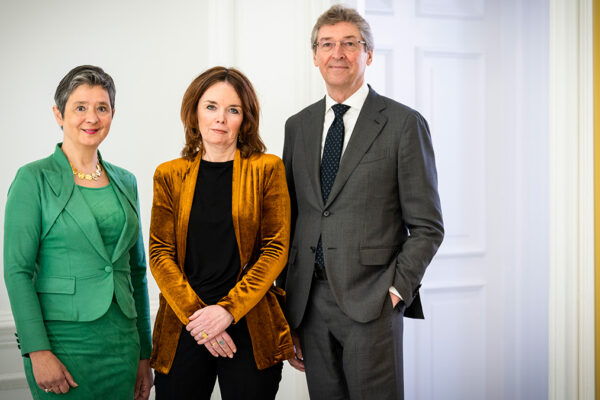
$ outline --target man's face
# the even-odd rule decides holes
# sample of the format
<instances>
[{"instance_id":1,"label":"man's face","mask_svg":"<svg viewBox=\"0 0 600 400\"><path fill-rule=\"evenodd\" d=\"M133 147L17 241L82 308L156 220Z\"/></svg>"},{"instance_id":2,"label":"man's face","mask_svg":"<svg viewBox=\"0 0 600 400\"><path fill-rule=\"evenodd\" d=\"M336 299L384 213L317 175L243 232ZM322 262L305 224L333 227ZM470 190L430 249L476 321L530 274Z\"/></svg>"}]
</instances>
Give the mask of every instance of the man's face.
<instances>
[{"instance_id":1,"label":"man's face","mask_svg":"<svg viewBox=\"0 0 600 400\"><path fill-rule=\"evenodd\" d=\"M333 50L327 51L323 51L318 45L313 53L314 64L319 68L327 87L328 92L342 92L350 94L354 93L363 83L366 66L371 64L372 60L372 50L366 52L364 44L357 44L358 48L354 51L344 50L339 41L350 40L363 40L359 30L353 23L347 22L341 22L333 25L324 25L319 29L317 37L317 42L328 41L335 42Z\"/></svg>"}]
</instances>

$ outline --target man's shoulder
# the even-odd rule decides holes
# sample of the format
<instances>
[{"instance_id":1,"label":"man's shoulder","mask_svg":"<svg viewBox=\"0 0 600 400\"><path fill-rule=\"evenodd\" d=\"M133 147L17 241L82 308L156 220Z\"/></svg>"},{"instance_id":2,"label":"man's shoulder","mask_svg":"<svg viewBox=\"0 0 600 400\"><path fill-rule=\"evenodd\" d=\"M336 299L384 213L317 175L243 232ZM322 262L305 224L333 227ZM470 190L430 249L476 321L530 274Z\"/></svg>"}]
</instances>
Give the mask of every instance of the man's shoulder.
<instances>
[{"instance_id":1,"label":"man's shoulder","mask_svg":"<svg viewBox=\"0 0 600 400\"><path fill-rule=\"evenodd\" d=\"M323 97L321 99L300 110L300 111L293 115L288 118L286 124L292 124L297 123L302 120L308 118L314 118L316 114L320 112L324 113L325 105L325 101Z\"/></svg>"},{"instance_id":2,"label":"man's shoulder","mask_svg":"<svg viewBox=\"0 0 600 400\"><path fill-rule=\"evenodd\" d=\"M371 88L368 99L371 97L373 101L378 102L380 106L384 113L388 113L395 116L417 116L421 117L421 114L416 110L407 105L386 96L379 94L372 89Z\"/></svg>"}]
</instances>

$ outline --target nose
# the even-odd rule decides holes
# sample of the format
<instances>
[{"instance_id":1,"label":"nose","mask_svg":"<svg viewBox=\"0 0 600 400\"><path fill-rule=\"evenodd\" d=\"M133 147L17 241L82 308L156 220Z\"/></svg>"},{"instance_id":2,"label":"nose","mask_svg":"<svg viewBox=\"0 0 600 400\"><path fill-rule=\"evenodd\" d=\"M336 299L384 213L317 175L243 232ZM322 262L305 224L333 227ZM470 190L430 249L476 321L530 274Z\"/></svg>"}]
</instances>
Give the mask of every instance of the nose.
<instances>
[{"instance_id":1,"label":"nose","mask_svg":"<svg viewBox=\"0 0 600 400\"><path fill-rule=\"evenodd\" d=\"M90 108L87 113L86 116L86 121L89 123L96 123L99 119L95 109Z\"/></svg>"},{"instance_id":2,"label":"nose","mask_svg":"<svg viewBox=\"0 0 600 400\"><path fill-rule=\"evenodd\" d=\"M342 58L346 55L345 54L342 48L341 42L336 42L332 54L335 58Z\"/></svg>"},{"instance_id":3,"label":"nose","mask_svg":"<svg viewBox=\"0 0 600 400\"><path fill-rule=\"evenodd\" d=\"M217 112L217 114L216 119L217 123L225 123L226 119L226 111L221 109Z\"/></svg>"}]
</instances>

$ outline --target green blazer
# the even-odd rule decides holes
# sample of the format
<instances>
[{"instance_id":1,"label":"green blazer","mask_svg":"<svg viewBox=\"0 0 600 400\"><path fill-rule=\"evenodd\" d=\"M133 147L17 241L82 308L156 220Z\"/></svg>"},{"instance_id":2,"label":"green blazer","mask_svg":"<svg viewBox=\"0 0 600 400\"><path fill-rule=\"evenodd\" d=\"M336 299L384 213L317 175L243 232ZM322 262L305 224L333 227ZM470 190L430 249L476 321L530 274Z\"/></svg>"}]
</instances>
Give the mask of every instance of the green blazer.
<instances>
[{"instance_id":1,"label":"green blazer","mask_svg":"<svg viewBox=\"0 0 600 400\"><path fill-rule=\"evenodd\" d=\"M20 168L9 190L5 211L4 250L4 277L23 355L36 350L52 350L45 328L44 320L92 321L106 314L114 295L123 313L129 318L136 318L141 347L140 359L149 358L151 353L150 323L144 246L139 216L136 178L129 171L101 161L122 205L126 221L113 255L107 254L94 217L79 190L76 190L71 167L59 143L51 156L31 163Z\"/></svg>"}]
</instances>

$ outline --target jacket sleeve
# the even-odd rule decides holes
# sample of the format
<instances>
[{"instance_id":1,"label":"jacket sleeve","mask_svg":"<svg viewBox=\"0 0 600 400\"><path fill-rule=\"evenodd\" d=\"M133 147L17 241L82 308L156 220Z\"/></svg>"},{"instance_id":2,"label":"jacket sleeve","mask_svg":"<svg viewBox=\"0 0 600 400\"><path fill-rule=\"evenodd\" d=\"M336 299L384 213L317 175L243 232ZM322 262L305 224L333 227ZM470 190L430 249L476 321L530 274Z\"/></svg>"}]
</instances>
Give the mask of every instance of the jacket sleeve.
<instances>
[{"instance_id":1,"label":"jacket sleeve","mask_svg":"<svg viewBox=\"0 0 600 400\"><path fill-rule=\"evenodd\" d=\"M177 218L176 205L172 177L168 170L162 170L159 165L154 176L154 190L150 231L150 243L149 248L150 268L163 296L180 321L187 326L190 316L199 309L205 306L192 288L177 261L176 224Z\"/></svg>"},{"instance_id":2,"label":"jacket sleeve","mask_svg":"<svg viewBox=\"0 0 600 400\"><path fill-rule=\"evenodd\" d=\"M152 349L151 340L151 335L149 305L146 271L147 267L145 256L141 220L139 219L139 232L136 244L130 249L130 265L132 282L134 290L133 294L134 298L137 315L137 327L140 340L140 359L146 359L150 358ZM136 210L139 218L139 198L135 177L132 176L133 184L133 192L137 201Z\"/></svg>"},{"instance_id":3,"label":"jacket sleeve","mask_svg":"<svg viewBox=\"0 0 600 400\"><path fill-rule=\"evenodd\" d=\"M287 119L285 126L285 137L284 141L283 154L282 156L284 165L291 210L290 239L290 245L293 245L293 236L295 232L295 225L298 212L297 211L297 204L293 171L293 146L295 138L292 135L292 131L290 119ZM286 265L276 280L277 286L285 289L287 278L287 259L286 261Z\"/></svg>"},{"instance_id":4,"label":"jacket sleeve","mask_svg":"<svg viewBox=\"0 0 600 400\"><path fill-rule=\"evenodd\" d=\"M279 158L275 164L268 164L265 174L265 182L263 189L262 219L260 223L260 233L257 239L258 256L256 262L247 268L247 271L228 294L217 303L225 308L233 316L236 323L261 300L283 269L287 261L289 246L290 222L290 201L286 182L284 166Z\"/></svg>"},{"instance_id":5,"label":"jacket sleeve","mask_svg":"<svg viewBox=\"0 0 600 400\"><path fill-rule=\"evenodd\" d=\"M47 336L40 304L33 280L36 273L36 260L40 244L42 214L41 199L38 182L32 171L26 168L20 168L9 190L5 211L4 240L4 278L15 322L22 355L39 350L51 350L51 346Z\"/></svg>"},{"instance_id":6,"label":"jacket sleeve","mask_svg":"<svg viewBox=\"0 0 600 400\"><path fill-rule=\"evenodd\" d=\"M410 233L400 252L394 261L396 272L393 285L398 291L408 307L416 295L422 278L428 265L437 251L443 239L444 233L440 201L437 189L437 176L433 148L427 123L421 115L416 112L407 118L401 132L402 137L398 151L398 182L400 202L404 221Z\"/></svg>"}]
</instances>

